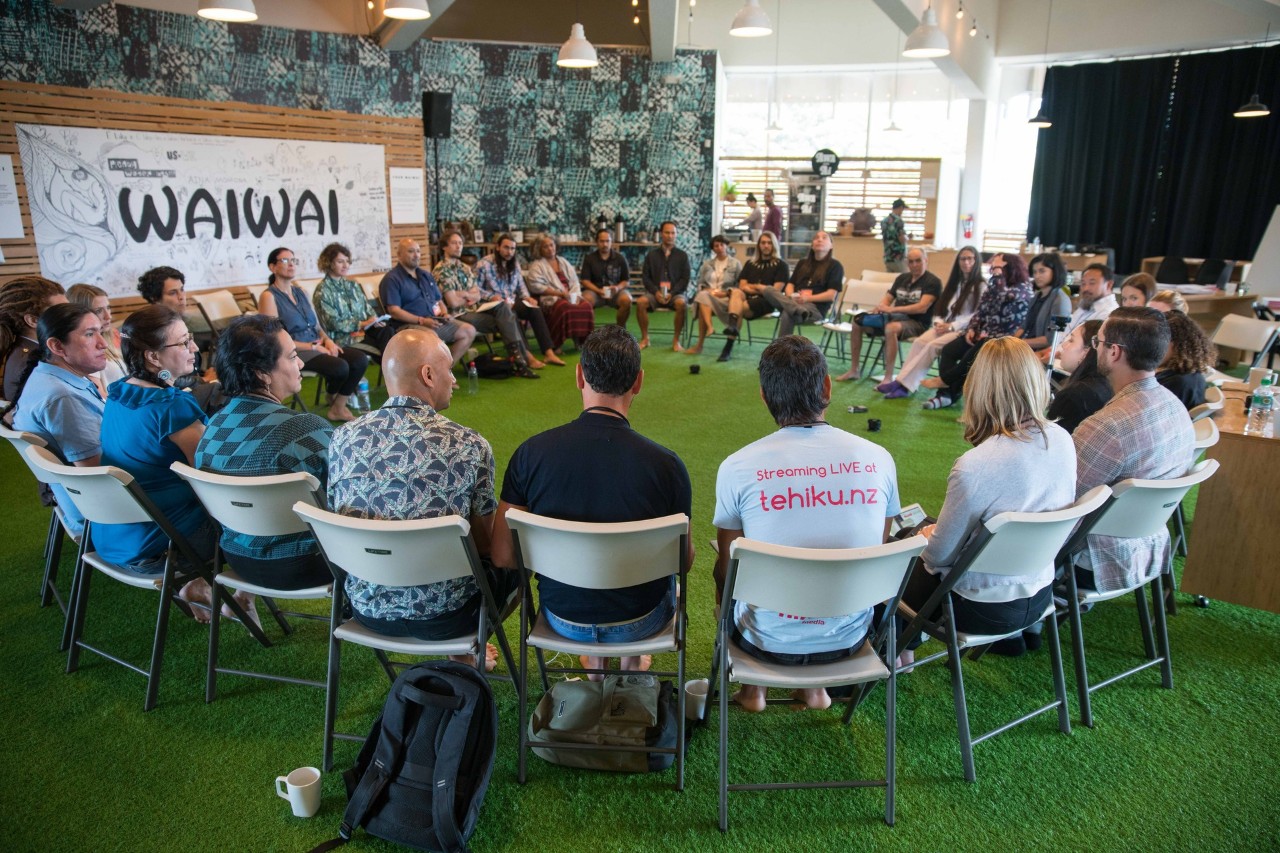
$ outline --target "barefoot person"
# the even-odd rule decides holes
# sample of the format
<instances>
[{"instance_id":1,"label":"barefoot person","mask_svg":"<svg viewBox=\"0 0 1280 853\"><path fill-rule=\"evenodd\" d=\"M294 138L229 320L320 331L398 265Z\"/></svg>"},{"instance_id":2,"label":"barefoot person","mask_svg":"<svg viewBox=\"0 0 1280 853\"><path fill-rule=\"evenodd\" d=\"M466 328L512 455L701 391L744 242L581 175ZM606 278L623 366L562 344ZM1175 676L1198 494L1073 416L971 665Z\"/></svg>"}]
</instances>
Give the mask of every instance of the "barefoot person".
<instances>
[{"instance_id":1,"label":"barefoot person","mask_svg":"<svg viewBox=\"0 0 1280 853\"><path fill-rule=\"evenodd\" d=\"M718 601L722 597L730 546L739 536L786 546L813 548L854 548L881 545L887 537L889 520L900 513L894 460L884 448L832 426L824 421L832 390L825 357L814 343L800 335L778 338L763 351L759 366L761 396L779 429L730 455L718 468L714 522L719 549L715 572ZM865 641L873 610L850 614L783 615L738 602L734 604L735 640L748 655L780 665L804 665L839 660L855 654ZM733 699L746 710L756 712L765 709L766 688L745 684ZM810 708L827 708L832 701L824 689L797 690L797 698ZM827 496L862 495L857 503L828 500ZM822 501L802 499L815 488Z\"/></svg>"},{"instance_id":2,"label":"barefoot person","mask_svg":"<svg viewBox=\"0 0 1280 853\"><path fill-rule=\"evenodd\" d=\"M677 455L633 430L627 416L643 384L640 348L633 337L618 325L599 326L583 344L575 380L582 399L583 412L575 421L531 437L516 450L506 470L494 533L493 556L496 566L515 566L513 543L505 515L512 507L554 518L597 523L637 521L691 511L691 483L685 466ZM657 633L672 619L675 604L673 584L666 578L624 589L599 591L571 587L548 578L539 577L540 615L556 633L567 638L605 643L631 642ZM648 670L649 656L621 658L623 670ZM584 668L605 669L604 657L583 657Z\"/></svg>"},{"instance_id":3,"label":"barefoot person","mask_svg":"<svg viewBox=\"0 0 1280 853\"><path fill-rule=\"evenodd\" d=\"M470 521L470 534L485 567L488 582L497 601L505 601L518 585L518 573L494 569L488 560L493 516L497 506L494 493L494 459L489 443L479 434L444 417L455 386L449 348L432 329L403 328L384 349L383 370L389 396L383 407L335 430L330 446L328 500L334 512L362 518L404 520L460 515ZM450 639L475 628L483 599L474 579L467 577L414 587L384 587L349 576L344 587L357 622L383 635L430 640ZM496 661L496 647L487 645L485 669L492 669ZM452 658L474 666L470 655Z\"/></svg>"}]
</instances>

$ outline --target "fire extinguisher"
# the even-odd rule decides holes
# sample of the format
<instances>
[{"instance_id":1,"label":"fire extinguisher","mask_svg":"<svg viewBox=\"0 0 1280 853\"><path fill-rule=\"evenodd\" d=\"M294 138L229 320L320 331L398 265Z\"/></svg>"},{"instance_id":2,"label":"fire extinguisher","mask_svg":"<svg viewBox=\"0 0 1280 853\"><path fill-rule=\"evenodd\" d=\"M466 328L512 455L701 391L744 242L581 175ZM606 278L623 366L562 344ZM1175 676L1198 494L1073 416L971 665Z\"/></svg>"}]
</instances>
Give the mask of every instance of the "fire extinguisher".
<instances>
[{"instance_id":1,"label":"fire extinguisher","mask_svg":"<svg viewBox=\"0 0 1280 853\"><path fill-rule=\"evenodd\" d=\"M964 238L967 239L972 239L974 231L974 216L971 214L966 214L962 219Z\"/></svg>"}]
</instances>

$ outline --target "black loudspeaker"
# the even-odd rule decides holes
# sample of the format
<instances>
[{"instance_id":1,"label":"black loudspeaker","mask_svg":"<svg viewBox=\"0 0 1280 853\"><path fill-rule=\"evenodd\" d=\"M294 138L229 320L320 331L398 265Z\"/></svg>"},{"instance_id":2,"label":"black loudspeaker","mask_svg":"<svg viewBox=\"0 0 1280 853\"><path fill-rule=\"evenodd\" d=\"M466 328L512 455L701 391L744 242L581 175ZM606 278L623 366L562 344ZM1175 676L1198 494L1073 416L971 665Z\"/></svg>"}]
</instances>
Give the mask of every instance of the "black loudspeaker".
<instances>
[{"instance_id":1,"label":"black loudspeaker","mask_svg":"<svg viewBox=\"0 0 1280 853\"><path fill-rule=\"evenodd\" d=\"M429 139L442 139L449 138L451 133L451 116L452 94L448 92L436 92L424 91L422 95L422 104L424 136Z\"/></svg>"}]
</instances>

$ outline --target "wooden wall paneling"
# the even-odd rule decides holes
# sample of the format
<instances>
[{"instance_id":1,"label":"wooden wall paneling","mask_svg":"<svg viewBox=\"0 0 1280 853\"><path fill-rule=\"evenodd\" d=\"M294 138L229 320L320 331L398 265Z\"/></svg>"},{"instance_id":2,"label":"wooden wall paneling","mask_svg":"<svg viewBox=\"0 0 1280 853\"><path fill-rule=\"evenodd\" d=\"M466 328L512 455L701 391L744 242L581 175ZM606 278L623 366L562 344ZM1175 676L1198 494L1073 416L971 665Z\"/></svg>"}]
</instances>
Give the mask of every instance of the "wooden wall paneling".
<instances>
[{"instance_id":1,"label":"wooden wall paneling","mask_svg":"<svg viewBox=\"0 0 1280 853\"><path fill-rule=\"evenodd\" d=\"M368 143L383 145L386 167L425 168L422 126L419 119L329 111L302 110L233 102L215 102L8 81L0 81L0 154L12 155L25 235L22 240L0 240L6 263L0 265L0 278L40 273L40 269L14 124L30 124L249 137ZM407 236L425 244L428 230L425 224L391 225L385 264L392 265L394 244Z\"/></svg>"}]
</instances>

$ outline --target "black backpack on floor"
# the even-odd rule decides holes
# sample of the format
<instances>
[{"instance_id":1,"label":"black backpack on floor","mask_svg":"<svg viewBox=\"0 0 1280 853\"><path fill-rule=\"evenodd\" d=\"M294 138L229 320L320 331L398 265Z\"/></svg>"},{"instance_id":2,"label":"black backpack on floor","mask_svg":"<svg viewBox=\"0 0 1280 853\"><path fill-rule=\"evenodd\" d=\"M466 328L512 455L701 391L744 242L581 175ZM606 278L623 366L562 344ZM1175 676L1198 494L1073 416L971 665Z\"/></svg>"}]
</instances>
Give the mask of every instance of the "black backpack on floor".
<instances>
[{"instance_id":1,"label":"black backpack on floor","mask_svg":"<svg viewBox=\"0 0 1280 853\"><path fill-rule=\"evenodd\" d=\"M344 774L349 800L340 830L340 838L316 847L313 853L339 846L349 840L356 827L363 826L369 834L420 850L450 853L468 850L466 840L473 834L492 771L496 752L497 711L489 684L473 667L450 661L430 661L409 667L395 680L381 715L372 728L354 767Z\"/></svg>"}]
</instances>

